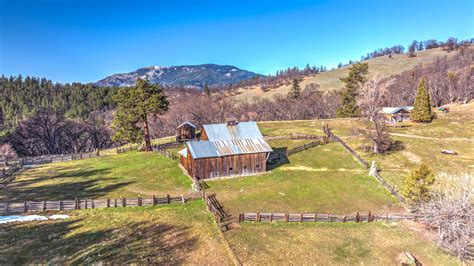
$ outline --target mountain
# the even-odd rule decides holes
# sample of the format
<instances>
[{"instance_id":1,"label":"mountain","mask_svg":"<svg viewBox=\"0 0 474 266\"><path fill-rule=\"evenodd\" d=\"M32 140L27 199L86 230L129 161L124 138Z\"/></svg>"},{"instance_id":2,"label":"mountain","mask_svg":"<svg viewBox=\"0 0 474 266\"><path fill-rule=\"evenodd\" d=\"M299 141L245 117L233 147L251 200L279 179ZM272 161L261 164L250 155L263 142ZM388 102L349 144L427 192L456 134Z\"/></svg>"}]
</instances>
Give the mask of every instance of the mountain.
<instances>
[{"instance_id":1,"label":"mountain","mask_svg":"<svg viewBox=\"0 0 474 266\"><path fill-rule=\"evenodd\" d=\"M135 84L137 78L147 78L150 82L166 86L182 86L190 88L202 88L207 83L210 87L227 85L237 83L242 80L248 79L263 75L240 69L234 66L210 64L203 64L201 65L195 65L173 66L166 67L156 66L145 67L129 73L115 74L96 82L96 85L112 87L121 86L131 86Z\"/></svg>"}]
</instances>

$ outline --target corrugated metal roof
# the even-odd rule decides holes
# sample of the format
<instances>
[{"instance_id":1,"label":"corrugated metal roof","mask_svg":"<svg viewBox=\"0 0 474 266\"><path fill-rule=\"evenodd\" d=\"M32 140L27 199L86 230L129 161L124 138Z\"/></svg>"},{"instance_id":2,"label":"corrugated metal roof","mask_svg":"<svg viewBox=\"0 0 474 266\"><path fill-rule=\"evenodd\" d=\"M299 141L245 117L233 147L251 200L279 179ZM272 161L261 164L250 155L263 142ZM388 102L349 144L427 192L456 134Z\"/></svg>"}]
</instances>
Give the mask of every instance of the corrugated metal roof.
<instances>
[{"instance_id":1,"label":"corrugated metal roof","mask_svg":"<svg viewBox=\"0 0 474 266\"><path fill-rule=\"evenodd\" d=\"M394 114L401 110L411 111L414 107L412 106L402 106L398 107L384 107L382 108L382 112L386 114Z\"/></svg>"},{"instance_id":2,"label":"corrugated metal roof","mask_svg":"<svg viewBox=\"0 0 474 266\"><path fill-rule=\"evenodd\" d=\"M183 149L179 151L178 150L178 154L179 154L184 157L187 157L187 148L185 148Z\"/></svg>"},{"instance_id":3,"label":"corrugated metal roof","mask_svg":"<svg viewBox=\"0 0 474 266\"><path fill-rule=\"evenodd\" d=\"M204 125L204 129L208 137L209 141L233 140L238 139L264 139L258 127L256 122L252 121L247 122L240 122L234 126L229 126L225 123L221 124L216 124Z\"/></svg>"},{"instance_id":4,"label":"corrugated metal roof","mask_svg":"<svg viewBox=\"0 0 474 266\"><path fill-rule=\"evenodd\" d=\"M241 139L237 140L232 140L210 141L191 141L187 142L187 146L191 155L194 159L216 157L231 155L248 154L266 152L271 152L272 150L270 146L262 139Z\"/></svg>"}]
</instances>

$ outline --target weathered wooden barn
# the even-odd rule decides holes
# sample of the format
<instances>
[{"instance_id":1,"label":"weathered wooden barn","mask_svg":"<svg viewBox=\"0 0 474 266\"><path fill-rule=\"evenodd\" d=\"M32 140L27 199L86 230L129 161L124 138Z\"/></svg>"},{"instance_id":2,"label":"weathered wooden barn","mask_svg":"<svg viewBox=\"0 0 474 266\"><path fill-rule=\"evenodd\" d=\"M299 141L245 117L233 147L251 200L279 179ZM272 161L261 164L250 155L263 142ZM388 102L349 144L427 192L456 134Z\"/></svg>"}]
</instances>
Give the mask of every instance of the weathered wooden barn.
<instances>
[{"instance_id":1,"label":"weathered wooden barn","mask_svg":"<svg viewBox=\"0 0 474 266\"><path fill-rule=\"evenodd\" d=\"M196 126L191 123L187 121L178 126L177 128L176 141L180 142L178 141L192 140L196 139Z\"/></svg>"},{"instance_id":2,"label":"weathered wooden barn","mask_svg":"<svg viewBox=\"0 0 474 266\"><path fill-rule=\"evenodd\" d=\"M383 107L381 111L382 115L383 115L386 122L386 123L391 124L395 124L401 122L410 121L411 110L412 111L414 107L412 106L401 106L399 107Z\"/></svg>"},{"instance_id":3,"label":"weathered wooden barn","mask_svg":"<svg viewBox=\"0 0 474 266\"><path fill-rule=\"evenodd\" d=\"M240 175L249 175L266 171L267 167L267 161L269 154L272 150L270 146L265 142L256 122L230 122L222 124L218 124L204 125L201 134L201 141L190 141L186 142L186 148L180 151L180 162L183 167L191 177L199 179L216 178L218 177Z\"/></svg>"}]
</instances>

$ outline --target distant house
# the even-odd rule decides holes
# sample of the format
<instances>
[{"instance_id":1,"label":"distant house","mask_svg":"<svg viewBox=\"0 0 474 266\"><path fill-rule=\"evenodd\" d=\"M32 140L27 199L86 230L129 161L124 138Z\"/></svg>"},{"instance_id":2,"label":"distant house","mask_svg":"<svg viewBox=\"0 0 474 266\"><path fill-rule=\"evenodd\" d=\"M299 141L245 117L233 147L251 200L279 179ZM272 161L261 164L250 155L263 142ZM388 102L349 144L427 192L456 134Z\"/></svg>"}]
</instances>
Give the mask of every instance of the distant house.
<instances>
[{"instance_id":1,"label":"distant house","mask_svg":"<svg viewBox=\"0 0 474 266\"><path fill-rule=\"evenodd\" d=\"M385 119L386 123L391 124L395 124L400 122L409 121L410 121L411 110L412 111L414 107L412 106L402 106L398 107L383 107L381 111Z\"/></svg>"},{"instance_id":2,"label":"distant house","mask_svg":"<svg viewBox=\"0 0 474 266\"><path fill-rule=\"evenodd\" d=\"M227 123L204 125L201 134L201 141L188 141L185 148L179 152L180 156L180 163L190 176L197 179L203 179L237 175L248 175L266 171L266 164L269 154L272 150L270 146L265 142L256 122L240 122L232 121Z\"/></svg>"},{"instance_id":3,"label":"distant house","mask_svg":"<svg viewBox=\"0 0 474 266\"><path fill-rule=\"evenodd\" d=\"M177 128L176 141L180 142L178 141L192 140L196 138L196 126L191 123L187 121L178 126Z\"/></svg>"}]
</instances>

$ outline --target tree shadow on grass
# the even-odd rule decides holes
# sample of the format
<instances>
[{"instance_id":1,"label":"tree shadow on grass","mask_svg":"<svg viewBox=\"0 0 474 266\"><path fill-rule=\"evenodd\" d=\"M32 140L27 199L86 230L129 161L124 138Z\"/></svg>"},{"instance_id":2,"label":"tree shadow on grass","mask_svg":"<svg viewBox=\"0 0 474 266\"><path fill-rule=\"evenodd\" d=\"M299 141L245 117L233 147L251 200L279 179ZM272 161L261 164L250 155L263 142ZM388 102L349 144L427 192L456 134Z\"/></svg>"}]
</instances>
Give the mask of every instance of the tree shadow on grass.
<instances>
[{"instance_id":1,"label":"tree shadow on grass","mask_svg":"<svg viewBox=\"0 0 474 266\"><path fill-rule=\"evenodd\" d=\"M41 177L30 179L14 181L1 191L0 194L4 199L12 202L19 201L65 200L77 198L98 198L103 197L109 193L116 190L134 183L136 183L131 181L123 182L117 182L118 178L96 177L110 173L110 169L95 169L93 170L86 170L65 172L45 177Z\"/></svg>"},{"instance_id":2,"label":"tree shadow on grass","mask_svg":"<svg viewBox=\"0 0 474 266\"><path fill-rule=\"evenodd\" d=\"M191 235L191 228L187 226L179 226L166 223L144 222L131 222L124 226L115 226L111 222L107 229L83 228L80 219L64 221L53 221L5 224L0 226L0 264L51 263L55 264L72 263L85 263L102 262L126 264L135 262L148 263L156 263L179 264L185 262L188 253L195 249L198 243L198 238Z\"/></svg>"}]
</instances>

